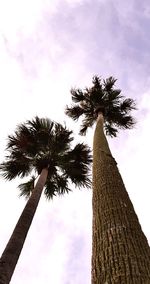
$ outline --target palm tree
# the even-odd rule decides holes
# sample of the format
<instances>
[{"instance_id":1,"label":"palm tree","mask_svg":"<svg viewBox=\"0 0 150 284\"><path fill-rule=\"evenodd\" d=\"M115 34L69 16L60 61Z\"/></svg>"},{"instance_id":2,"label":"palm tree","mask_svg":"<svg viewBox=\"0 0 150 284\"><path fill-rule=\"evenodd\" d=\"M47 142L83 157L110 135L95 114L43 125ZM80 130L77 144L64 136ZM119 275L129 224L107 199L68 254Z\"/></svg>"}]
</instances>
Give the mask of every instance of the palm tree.
<instances>
[{"instance_id":1,"label":"palm tree","mask_svg":"<svg viewBox=\"0 0 150 284\"><path fill-rule=\"evenodd\" d=\"M117 164L111 153L104 131L109 135L113 137L117 135L118 129L129 129L133 127L135 122L130 114L131 110L135 110L135 104L133 100L129 98L124 98L120 90L115 87L116 78L110 77L104 80L96 76L93 79L93 86L84 90L78 89L72 89L71 92L73 103L71 107L66 107L66 114L74 120L78 120L78 118L83 116L82 124L80 130L81 135L85 134L88 128L96 122L96 126L94 134L93 149L93 198L92 202L93 208L93 229L92 252L92 284L106 284L122 283L127 284L150 283L150 249L146 238L143 233L137 217L117 167Z\"/></svg>"},{"instance_id":2,"label":"palm tree","mask_svg":"<svg viewBox=\"0 0 150 284\"><path fill-rule=\"evenodd\" d=\"M91 162L91 156L89 148L85 144L80 143L71 148L71 143L73 140L72 131L67 130L67 128L46 118L41 118L35 117L34 119L18 126L14 135L9 136L7 146L8 155L6 157L6 161L0 165L0 169L4 178L8 180L12 180L18 176L22 178L31 174L30 180L18 186L23 196L28 197L27 203L25 207L10 239L4 251L0 260L0 284L6 284L10 282L13 273L20 254L27 234L34 216L43 188L45 188L44 192L47 198L50 199L57 195L62 195L71 191L69 181L70 181L79 187L86 187L90 186L89 171L89 166ZM34 182L38 175L39 177L35 187L34 186Z\"/></svg>"}]
</instances>

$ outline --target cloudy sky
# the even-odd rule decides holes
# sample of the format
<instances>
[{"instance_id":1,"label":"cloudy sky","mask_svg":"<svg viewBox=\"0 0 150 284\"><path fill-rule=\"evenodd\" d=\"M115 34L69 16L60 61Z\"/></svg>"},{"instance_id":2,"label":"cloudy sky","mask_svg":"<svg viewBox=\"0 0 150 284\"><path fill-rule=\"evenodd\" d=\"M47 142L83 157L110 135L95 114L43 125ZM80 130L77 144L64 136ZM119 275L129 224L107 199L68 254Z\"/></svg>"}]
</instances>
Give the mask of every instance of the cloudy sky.
<instances>
[{"instance_id":1,"label":"cloudy sky","mask_svg":"<svg viewBox=\"0 0 150 284\"><path fill-rule=\"evenodd\" d=\"M48 117L59 122L66 122L69 127L75 129L76 141L85 141L91 146L93 130L89 131L87 137L83 139L77 136L78 124L74 125L72 121L64 116L65 105L70 103L70 88L90 86L92 77L96 74L105 78L112 75L118 79L117 86L121 88L124 95L136 99L138 108L135 114L137 124L134 130L120 133L116 139L109 139L111 149L116 159L123 178L145 234L150 242L150 226L149 222L150 210L149 202L150 198L149 181L150 133L149 135L150 109L150 9L148 0L129 0L123 1L113 0L15 0L0 0L0 94L1 98L0 121L0 160L3 161L7 135L12 134L17 124L35 116ZM42 198L30 230L16 269L10 284L39 284L43 283L66 284L90 284L91 234L92 211L91 206L91 190L79 190L73 188L73 192L68 195L49 202ZM21 181L5 182L0 178L0 253L2 252L7 242L19 216L25 204L25 200L18 198L17 184Z\"/></svg>"}]
</instances>

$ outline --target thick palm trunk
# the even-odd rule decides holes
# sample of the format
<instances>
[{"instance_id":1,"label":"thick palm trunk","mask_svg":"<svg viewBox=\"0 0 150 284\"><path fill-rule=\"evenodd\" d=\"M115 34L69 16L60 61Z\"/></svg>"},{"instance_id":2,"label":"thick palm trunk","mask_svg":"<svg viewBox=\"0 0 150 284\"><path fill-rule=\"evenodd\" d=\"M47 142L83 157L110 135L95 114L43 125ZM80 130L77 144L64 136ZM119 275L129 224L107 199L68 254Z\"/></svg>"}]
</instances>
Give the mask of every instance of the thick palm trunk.
<instances>
[{"instance_id":1,"label":"thick palm trunk","mask_svg":"<svg viewBox=\"0 0 150 284\"><path fill-rule=\"evenodd\" d=\"M139 284L150 284L150 249L146 238L143 233L137 217L122 180L115 161L111 154L106 138L103 131L103 118L102 114L99 114L94 136L93 153L93 233L92 256L92 284Z\"/></svg>"},{"instance_id":2,"label":"thick palm trunk","mask_svg":"<svg viewBox=\"0 0 150 284\"><path fill-rule=\"evenodd\" d=\"M11 237L1 257L0 262L0 284L8 284L10 281L14 271L22 249L29 229L32 221L39 202L41 194L47 178L48 170L49 169L43 169L35 187L32 194L27 203L20 217Z\"/></svg>"}]
</instances>

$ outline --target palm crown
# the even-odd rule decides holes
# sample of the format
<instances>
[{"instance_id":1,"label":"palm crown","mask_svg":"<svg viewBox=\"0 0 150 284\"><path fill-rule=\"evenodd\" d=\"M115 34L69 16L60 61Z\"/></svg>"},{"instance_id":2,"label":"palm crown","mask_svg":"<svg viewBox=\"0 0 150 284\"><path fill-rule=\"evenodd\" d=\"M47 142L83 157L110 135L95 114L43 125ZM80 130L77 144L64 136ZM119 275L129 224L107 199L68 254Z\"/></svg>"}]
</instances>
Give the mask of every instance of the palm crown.
<instances>
[{"instance_id":1,"label":"palm crown","mask_svg":"<svg viewBox=\"0 0 150 284\"><path fill-rule=\"evenodd\" d=\"M30 180L19 185L20 194L29 197L34 187L34 182L36 178L41 172L43 168L48 168L48 177L45 186L45 194L47 198L51 198L57 194L63 194L66 192L70 191L69 184L69 180L77 186L90 186L89 171L89 166L91 162L91 155L88 146L82 143L77 144L72 150L71 143L73 140L72 131L67 130L67 128L46 118L41 118L35 117L34 119L18 126L14 135L8 136L7 148L8 154L6 157L6 161L0 165L0 169L4 178L10 180L14 179L18 176L22 178L31 174Z\"/></svg>"},{"instance_id":2,"label":"palm crown","mask_svg":"<svg viewBox=\"0 0 150 284\"><path fill-rule=\"evenodd\" d=\"M87 128L92 126L96 120L99 113L102 113L104 117L104 127L106 134L112 136L116 136L119 128L125 129L132 128L135 122L131 115L129 114L131 110L135 109L135 104L133 100L129 98L125 99L123 95L121 95L121 90L115 88L116 79L112 77L107 78L107 79L102 81L98 76L94 76L92 81L93 85L91 88L87 88L83 91L80 89L71 89L72 101L75 103L70 107L66 106L66 114L74 120L78 120L79 116L84 116L80 130L80 134L82 135L86 134Z\"/></svg>"}]
</instances>

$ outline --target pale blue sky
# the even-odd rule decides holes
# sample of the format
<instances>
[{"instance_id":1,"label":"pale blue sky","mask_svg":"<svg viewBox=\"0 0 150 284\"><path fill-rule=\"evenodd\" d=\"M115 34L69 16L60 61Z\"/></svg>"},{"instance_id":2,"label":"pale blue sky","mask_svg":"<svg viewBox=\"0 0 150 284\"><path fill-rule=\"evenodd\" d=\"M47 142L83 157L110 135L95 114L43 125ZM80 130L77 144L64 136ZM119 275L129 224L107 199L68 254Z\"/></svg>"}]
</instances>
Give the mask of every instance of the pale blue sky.
<instances>
[{"instance_id":1,"label":"pale blue sky","mask_svg":"<svg viewBox=\"0 0 150 284\"><path fill-rule=\"evenodd\" d=\"M150 58L149 54L150 46L150 12L149 1L131 0L122 1L100 0L28 0L0 1L0 92L1 96L0 129L1 136L0 143L0 159L3 160L7 135L13 132L17 124L31 118L35 115L48 117L60 122L66 121L67 125L75 130L76 141L85 141L92 145L92 130L88 132L87 138L77 137L78 126L64 116L64 106L70 102L70 87L79 87L83 88L90 85L92 76L97 74L103 77L113 75L118 79L117 86L121 88L125 96L135 98L139 107L135 114L138 122L134 130L120 133L117 139L109 139L111 149L116 159L124 181L137 213L144 231L150 242L149 205L150 196L149 189L149 159L150 153L149 146L150 136L149 132L150 110ZM91 190L80 191L76 190L63 198L58 198L51 202L47 202L42 198L18 263L16 270L10 284L44 284L48 283L61 284L90 284L91 236L91 222L92 218L91 203ZM0 253L5 246L25 203L24 199L18 199L17 185L19 181L5 183L1 178L0 183Z\"/></svg>"}]
</instances>

